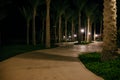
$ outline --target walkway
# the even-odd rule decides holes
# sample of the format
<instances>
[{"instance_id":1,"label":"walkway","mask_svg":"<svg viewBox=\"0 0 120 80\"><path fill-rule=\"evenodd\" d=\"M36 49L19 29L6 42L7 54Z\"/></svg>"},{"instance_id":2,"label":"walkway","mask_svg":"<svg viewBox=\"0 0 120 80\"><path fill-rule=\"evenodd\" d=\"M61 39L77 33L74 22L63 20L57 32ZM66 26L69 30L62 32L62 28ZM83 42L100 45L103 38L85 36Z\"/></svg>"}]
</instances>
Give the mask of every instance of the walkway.
<instances>
[{"instance_id":1,"label":"walkway","mask_svg":"<svg viewBox=\"0 0 120 80\"><path fill-rule=\"evenodd\" d=\"M76 45L72 48L57 48L51 49L39 50L18 55L2 62L0 62L0 80L103 80L102 78L97 76L91 72L87 69L85 67L79 60L77 57L79 53L80 55L82 52L91 51L93 50L94 53L95 49L97 51L99 51L102 49L97 45L102 43L93 43L87 46L80 45L82 46ZM97 46L98 48L94 47ZM99 50L98 49L99 47Z\"/></svg>"}]
</instances>

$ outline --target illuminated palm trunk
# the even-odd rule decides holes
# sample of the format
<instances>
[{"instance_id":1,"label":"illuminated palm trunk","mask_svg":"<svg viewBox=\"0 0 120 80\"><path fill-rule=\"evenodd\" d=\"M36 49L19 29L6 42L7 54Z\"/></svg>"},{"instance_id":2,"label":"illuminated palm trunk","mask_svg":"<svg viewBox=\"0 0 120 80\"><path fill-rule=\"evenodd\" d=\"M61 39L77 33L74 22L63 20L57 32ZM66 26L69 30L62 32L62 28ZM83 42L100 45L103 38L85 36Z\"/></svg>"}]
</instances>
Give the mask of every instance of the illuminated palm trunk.
<instances>
[{"instance_id":1,"label":"illuminated palm trunk","mask_svg":"<svg viewBox=\"0 0 120 80\"><path fill-rule=\"evenodd\" d=\"M87 42L90 42L90 18L88 16L87 21Z\"/></svg>"},{"instance_id":2,"label":"illuminated palm trunk","mask_svg":"<svg viewBox=\"0 0 120 80\"><path fill-rule=\"evenodd\" d=\"M46 48L50 48L50 0L46 0L46 6L47 10L46 19Z\"/></svg>"},{"instance_id":3,"label":"illuminated palm trunk","mask_svg":"<svg viewBox=\"0 0 120 80\"><path fill-rule=\"evenodd\" d=\"M116 43L117 35L116 37L117 32L116 21L116 16L117 18L116 11L117 11L116 8L116 0L104 0L104 11L103 13L104 17L103 21L104 20L103 26L104 24L103 39L103 43L104 41L103 47L102 54L101 58L103 61L113 59L114 57L114 53L115 55L117 48Z\"/></svg>"},{"instance_id":4,"label":"illuminated palm trunk","mask_svg":"<svg viewBox=\"0 0 120 80\"><path fill-rule=\"evenodd\" d=\"M96 39L96 27L94 23L94 34L93 38L94 36L94 42Z\"/></svg>"}]
</instances>

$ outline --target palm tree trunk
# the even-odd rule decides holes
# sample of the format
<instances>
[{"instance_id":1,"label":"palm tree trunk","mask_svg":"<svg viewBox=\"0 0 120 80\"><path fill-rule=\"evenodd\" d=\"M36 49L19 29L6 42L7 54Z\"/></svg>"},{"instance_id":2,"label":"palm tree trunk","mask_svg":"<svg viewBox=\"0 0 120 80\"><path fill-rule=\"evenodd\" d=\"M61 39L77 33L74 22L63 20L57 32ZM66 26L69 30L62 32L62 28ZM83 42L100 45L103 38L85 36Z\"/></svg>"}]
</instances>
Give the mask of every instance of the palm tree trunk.
<instances>
[{"instance_id":1,"label":"palm tree trunk","mask_svg":"<svg viewBox=\"0 0 120 80\"><path fill-rule=\"evenodd\" d=\"M117 10L116 9L116 0L104 0L104 10L103 14L104 18L103 21L104 19L104 27L103 36L104 34L103 39L103 44L104 42L103 47L102 53L101 60L104 61L108 60L113 59L115 58L114 54L116 53L117 49L116 41L117 39L116 33L117 34L116 19L117 15L116 14Z\"/></svg>"},{"instance_id":2,"label":"palm tree trunk","mask_svg":"<svg viewBox=\"0 0 120 80\"><path fill-rule=\"evenodd\" d=\"M59 38L58 42L61 42L61 34L62 36L61 31L61 15L59 15L59 28L58 35L59 33Z\"/></svg>"},{"instance_id":3,"label":"palm tree trunk","mask_svg":"<svg viewBox=\"0 0 120 80\"><path fill-rule=\"evenodd\" d=\"M27 35L26 33L27 41L27 45L29 45L29 24L30 26L29 21L27 21Z\"/></svg>"},{"instance_id":4,"label":"palm tree trunk","mask_svg":"<svg viewBox=\"0 0 120 80\"><path fill-rule=\"evenodd\" d=\"M81 14L79 10L79 13L78 18L79 16L78 23L78 43L81 43Z\"/></svg>"},{"instance_id":5,"label":"palm tree trunk","mask_svg":"<svg viewBox=\"0 0 120 80\"><path fill-rule=\"evenodd\" d=\"M33 41L32 42L35 47L36 44L36 35L35 26L35 22L36 12L36 8L33 8L33 20L32 31L33 29L32 39Z\"/></svg>"},{"instance_id":6,"label":"palm tree trunk","mask_svg":"<svg viewBox=\"0 0 120 80\"><path fill-rule=\"evenodd\" d=\"M91 41L90 40L90 18L88 16L87 21L87 42Z\"/></svg>"},{"instance_id":7,"label":"palm tree trunk","mask_svg":"<svg viewBox=\"0 0 120 80\"><path fill-rule=\"evenodd\" d=\"M85 27L86 25L85 30L85 40L87 43L87 22L85 20Z\"/></svg>"},{"instance_id":8,"label":"palm tree trunk","mask_svg":"<svg viewBox=\"0 0 120 80\"><path fill-rule=\"evenodd\" d=\"M89 42L92 42L92 24L90 20L90 24L89 28L90 26L89 30L90 34L89 35Z\"/></svg>"},{"instance_id":9,"label":"palm tree trunk","mask_svg":"<svg viewBox=\"0 0 120 80\"><path fill-rule=\"evenodd\" d=\"M65 19L65 41L67 41L67 19Z\"/></svg>"},{"instance_id":10,"label":"palm tree trunk","mask_svg":"<svg viewBox=\"0 0 120 80\"><path fill-rule=\"evenodd\" d=\"M44 29L45 23L43 18L42 23L42 32L41 36L42 34L41 39L41 43L44 44Z\"/></svg>"},{"instance_id":11,"label":"palm tree trunk","mask_svg":"<svg viewBox=\"0 0 120 80\"><path fill-rule=\"evenodd\" d=\"M75 41L74 34L74 22L72 18L72 32L71 30L72 36L72 41Z\"/></svg>"},{"instance_id":12,"label":"palm tree trunk","mask_svg":"<svg viewBox=\"0 0 120 80\"><path fill-rule=\"evenodd\" d=\"M55 44L57 41L56 42L57 38L56 29L57 24L56 22L54 27L55 29L54 37L55 39Z\"/></svg>"},{"instance_id":13,"label":"palm tree trunk","mask_svg":"<svg viewBox=\"0 0 120 80\"><path fill-rule=\"evenodd\" d=\"M50 0L46 0L46 6L47 10L46 21L46 48L50 48Z\"/></svg>"},{"instance_id":14,"label":"palm tree trunk","mask_svg":"<svg viewBox=\"0 0 120 80\"><path fill-rule=\"evenodd\" d=\"M96 27L94 23L94 42L96 39Z\"/></svg>"},{"instance_id":15,"label":"palm tree trunk","mask_svg":"<svg viewBox=\"0 0 120 80\"><path fill-rule=\"evenodd\" d=\"M102 25L102 21L101 19L100 28L100 39L102 42L102 34L103 36L102 32L103 28Z\"/></svg>"}]
</instances>

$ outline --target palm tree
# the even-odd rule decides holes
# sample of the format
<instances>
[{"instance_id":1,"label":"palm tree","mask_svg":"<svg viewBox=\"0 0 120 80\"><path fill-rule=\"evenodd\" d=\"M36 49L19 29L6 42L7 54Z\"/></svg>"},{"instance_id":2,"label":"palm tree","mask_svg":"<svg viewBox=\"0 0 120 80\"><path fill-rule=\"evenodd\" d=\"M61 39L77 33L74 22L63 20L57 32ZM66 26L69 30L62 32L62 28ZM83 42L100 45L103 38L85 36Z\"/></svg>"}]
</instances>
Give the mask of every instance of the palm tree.
<instances>
[{"instance_id":1,"label":"palm tree","mask_svg":"<svg viewBox=\"0 0 120 80\"><path fill-rule=\"evenodd\" d=\"M51 0L46 0L46 9L47 7L46 11L47 9L46 20L46 48L50 48L50 4Z\"/></svg>"},{"instance_id":2,"label":"palm tree","mask_svg":"<svg viewBox=\"0 0 120 80\"><path fill-rule=\"evenodd\" d=\"M116 19L117 15L116 14L117 11L116 6L116 0L104 0L104 10L103 14L104 18L103 16L104 25L103 23L104 28L103 35L103 47L101 59L103 61L110 60L115 58L114 54L116 53L117 49L116 41L117 39L116 33L117 34Z\"/></svg>"},{"instance_id":3,"label":"palm tree","mask_svg":"<svg viewBox=\"0 0 120 80\"><path fill-rule=\"evenodd\" d=\"M94 12L98 6L97 4L89 4L89 2L85 8L85 12L87 19L87 42L90 42L91 41L91 37L92 31L91 33L92 29L92 24L94 20L93 19L95 18L92 18L96 15L94 13L96 12Z\"/></svg>"},{"instance_id":4,"label":"palm tree","mask_svg":"<svg viewBox=\"0 0 120 80\"><path fill-rule=\"evenodd\" d=\"M75 31L74 19L73 15L72 18L71 22L72 26L71 32L72 36L72 41L75 41L74 35Z\"/></svg>"},{"instance_id":5,"label":"palm tree","mask_svg":"<svg viewBox=\"0 0 120 80\"><path fill-rule=\"evenodd\" d=\"M54 0L55 4L53 4L55 12L56 12L56 19L55 24L57 20L58 24L58 31L57 29L58 33L58 42L61 42L62 38L62 17L65 12L66 8L68 7L67 4L67 0ZM55 3L55 1L56 1L56 2Z\"/></svg>"},{"instance_id":6,"label":"palm tree","mask_svg":"<svg viewBox=\"0 0 120 80\"><path fill-rule=\"evenodd\" d=\"M44 2L44 0L29 0L30 4L31 4L33 13L32 18L32 44L35 45L36 45L36 34L35 21L36 23L35 19L37 15L37 12L38 6L42 5Z\"/></svg>"},{"instance_id":7,"label":"palm tree","mask_svg":"<svg viewBox=\"0 0 120 80\"><path fill-rule=\"evenodd\" d=\"M32 19L32 15L31 10L32 9L23 7L21 10L21 12L25 18L26 20L27 27L26 40L28 46L29 44L29 33L30 21Z\"/></svg>"},{"instance_id":8,"label":"palm tree","mask_svg":"<svg viewBox=\"0 0 120 80\"><path fill-rule=\"evenodd\" d=\"M35 19L37 12L37 7L38 7L40 3L39 0L30 0L30 4L32 5L32 9L33 13L32 18L32 43L35 47L36 43L36 34L35 23Z\"/></svg>"},{"instance_id":9,"label":"palm tree","mask_svg":"<svg viewBox=\"0 0 120 80\"><path fill-rule=\"evenodd\" d=\"M64 11L66 12L64 14L65 22L65 41L67 41L67 38L68 34L67 36L68 31L68 27L67 29L68 26L67 23L68 25L68 20L71 16L71 15L70 11L72 10L68 9Z\"/></svg>"},{"instance_id":10,"label":"palm tree","mask_svg":"<svg viewBox=\"0 0 120 80\"><path fill-rule=\"evenodd\" d=\"M72 3L76 4L76 5L78 9L78 43L81 43L81 31L80 33L81 27L81 12L85 6L85 5L87 1L88 0L74 0L74 2Z\"/></svg>"},{"instance_id":11,"label":"palm tree","mask_svg":"<svg viewBox=\"0 0 120 80\"><path fill-rule=\"evenodd\" d=\"M45 29L44 31L45 27L45 15L46 15L43 11L42 14L42 28L41 41L42 45L44 42L44 33Z\"/></svg>"}]
</instances>

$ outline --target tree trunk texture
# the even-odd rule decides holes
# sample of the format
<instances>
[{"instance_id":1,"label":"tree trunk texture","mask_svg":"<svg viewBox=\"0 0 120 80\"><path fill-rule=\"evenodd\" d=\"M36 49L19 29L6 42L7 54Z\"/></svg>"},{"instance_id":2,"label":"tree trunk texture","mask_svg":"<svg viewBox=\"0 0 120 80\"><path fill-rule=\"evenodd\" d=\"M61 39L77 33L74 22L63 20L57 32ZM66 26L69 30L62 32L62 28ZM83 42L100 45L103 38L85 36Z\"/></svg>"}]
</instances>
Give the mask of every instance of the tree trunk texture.
<instances>
[{"instance_id":1,"label":"tree trunk texture","mask_svg":"<svg viewBox=\"0 0 120 80\"><path fill-rule=\"evenodd\" d=\"M74 20L72 18L72 27L71 31L72 35L72 41L75 41L74 34Z\"/></svg>"},{"instance_id":2,"label":"tree trunk texture","mask_svg":"<svg viewBox=\"0 0 120 80\"><path fill-rule=\"evenodd\" d=\"M27 41L27 45L29 45L29 27L30 25L28 20L27 23L27 31L26 35Z\"/></svg>"},{"instance_id":3,"label":"tree trunk texture","mask_svg":"<svg viewBox=\"0 0 120 80\"><path fill-rule=\"evenodd\" d=\"M101 58L102 61L110 60L115 58L114 54L116 53L117 49L116 41L117 39L116 33L117 34L116 19L117 15L116 14L117 9L116 11L116 0L104 0L104 13L103 11L104 20L103 18L104 23L102 24L104 24L103 39L103 48Z\"/></svg>"},{"instance_id":4,"label":"tree trunk texture","mask_svg":"<svg viewBox=\"0 0 120 80\"><path fill-rule=\"evenodd\" d=\"M65 40L67 43L67 36L68 38L67 33L67 19L65 19Z\"/></svg>"},{"instance_id":5,"label":"tree trunk texture","mask_svg":"<svg viewBox=\"0 0 120 80\"><path fill-rule=\"evenodd\" d=\"M90 21L90 25L89 26L90 28L89 28L90 35L89 35L89 42L92 42L92 22ZM90 19L89 19L90 20Z\"/></svg>"},{"instance_id":6,"label":"tree trunk texture","mask_svg":"<svg viewBox=\"0 0 120 80\"><path fill-rule=\"evenodd\" d=\"M96 41L96 27L94 23L94 34L93 38L94 36L94 41Z\"/></svg>"},{"instance_id":7,"label":"tree trunk texture","mask_svg":"<svg viewBox=\"0 0 120 80\"><path fill-rule=\"evenodd\" d=\"M47 10L46 19L46 48L50 48L50 0L46 0L46 6Z\"/></svg>"},{"instance_id":8,"label":"tree trunk texture","mask_svg":"<svg viewBox=\"0 0 120 80\"><path fill-rule=\"evenodd\" d=\"M35 47L36 43L36 35L35 26L35 22L36 12L36 8L33 8L33 21L32 30L33 30L32 34L33 32L32 37L32 42Z\"/></svg>"},{"instance_id":9,"label":"tree trunk texture","mask_svg":"<svg viewBox=\"0 0 120 80\"><path fill-rule=\"evenodd\" d=\"M45 19L43 19L42 22L42 29L41 40L41 44L44 44L44 31L45 23Z\"/></svg>"},{"instance_id":10,"label":"tree trunk texture","mask_svg":"<svg viewBox=\"0 0 120 80\"><path fill-rule=\"evenodd\" d=\"M88 16L87 21L87 42L90 42L90 18Z\"/></svg>"},{"instance_id":11,"label":"tree trunk texture","mask_svg":"<svg viewBox=\"0 0 120 80\"><path fill-rule=\"evenodd\" d=\"M81 13L79 11L79 15L77 16L79 16L78 23L78 43L81 43Z\"/></svg>"},{"instance_id":12,"label":"tree trunk texture","mask_svg":"<svg viewBox=\"0 0 120 80\"><path fill-rule=\"evenodd\" d=\"M100 39L102 42L103 33L102 30L103 32L103 28L102 24L103 26L103 21L101 19L100 26Z\"/></svg>"},{"instance_id":13,"label":"tree trunk texture","mask_svg":"<svg viewBox=\"0 0 120 80\"><path fill-rule=\"evenodd\" d=\"M56 41L57 39L56 29L57 23L55 23L55 28L54 26L55 34L54 32L55 43L58 42Z\"/></svg>"},{"instance_id":14,"label":"tree trunk texture","mask_svg":"<svg viewBox=\"0 0 120 80\"><path fill-rule=\"evenodd\" d=\"M58 33L59 35L58 42L61 42L61 37L62 39L61 35L62 37L61 31L62 33L61 28L61 15L59 15L59 29Z\"/></svg>"},{"instance_id":15,"label":"tree trunk texture","mask_svg":"<svg viewBox=\"0 0 120 80\"><path fill-rule=\"evenodd\" d=\"M87 43L87 23L85 21L85 40Z\"/></svg>"}]
</instances>

